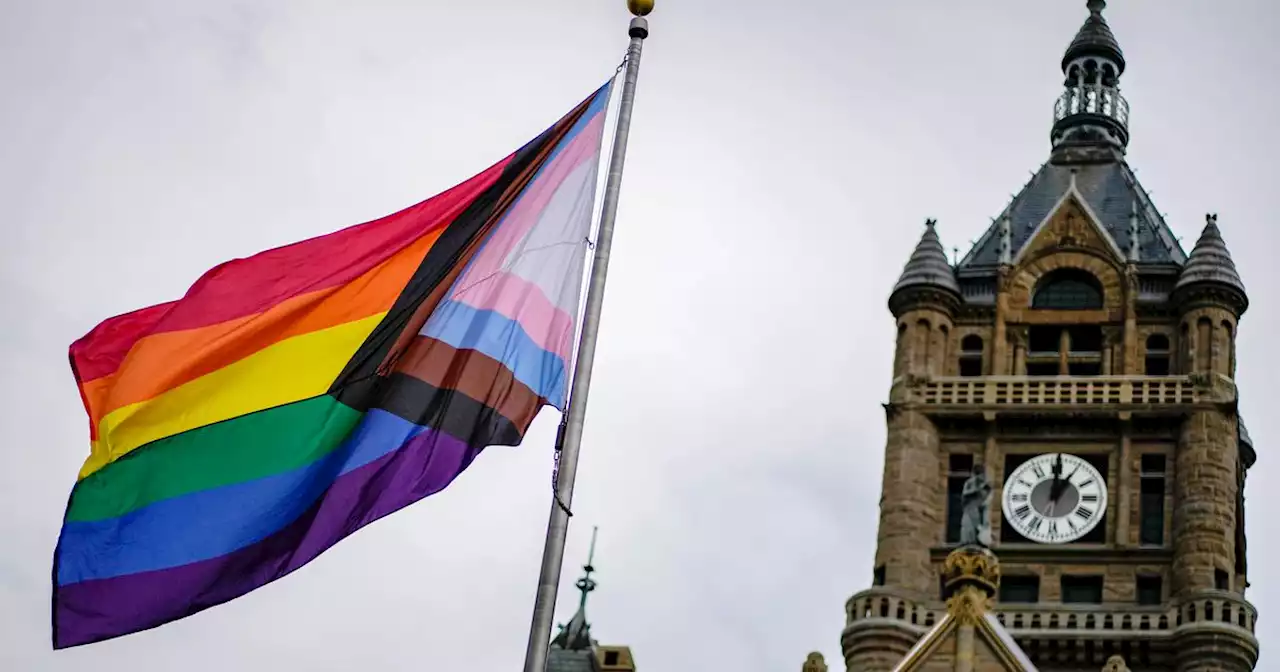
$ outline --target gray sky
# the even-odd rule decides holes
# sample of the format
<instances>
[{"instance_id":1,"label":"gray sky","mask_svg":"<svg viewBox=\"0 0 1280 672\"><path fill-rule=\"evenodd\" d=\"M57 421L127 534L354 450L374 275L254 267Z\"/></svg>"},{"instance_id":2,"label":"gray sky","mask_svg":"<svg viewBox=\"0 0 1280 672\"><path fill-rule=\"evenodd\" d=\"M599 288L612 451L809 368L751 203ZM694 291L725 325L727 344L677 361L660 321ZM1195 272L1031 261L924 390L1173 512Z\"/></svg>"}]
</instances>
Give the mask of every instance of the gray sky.
<instances>
[{"instance_id":1,"label":"gray sky","mask_svg":"<svg viewBox=\"0 0 1280 672\"><path fill-rule=\"evenodd\" d=\"M611 75L626 44L623 0L329 2L230 0L0 1L0 200L5 210L0 258L0 410L0 670L141 672L303 669L510 670L522 661L549 499L553 412L542 415L521 448L492 448L449 489L356 534L296 574L231 603L150 632L54 654L49 647L49 565L67 495L87 450L87 423L66 361L67 345L105 317L178 297L203 271L225 260L381 216L451 187L532 138ZM1047 156L1052 104L1061 87L1058 59L1086 14L1083 0L714 2L659 0L645 52L564 579L566 590L577 576L594 523L602 526L597 555L600 585L588 609L600 641L632 645L642 670L691 670L712 659L718 668L751 671L797 669L810 649L838 661L844 600L871 580L893 329L884 300L928 217L937 217L944 244L966 249ZM1107 14L1131 64L1122 86L1132 106L1131 162L1189 251L1208 211L1215 211L1254 302L1240 330L1242 408L1261 456L1248 484L1252 599L1261 612L1259 640L1280 642L1280 569L1266 559L1280 544L1260 533L1280 502L1280 462L1271 451L1277 398L1266 386L1277 359L1265 346L1276 332L1275 206L1280 9L1270 0L1118 0ZM558 619L566 621L576 600L564 592Z\"/></svg>"}]
</instances>

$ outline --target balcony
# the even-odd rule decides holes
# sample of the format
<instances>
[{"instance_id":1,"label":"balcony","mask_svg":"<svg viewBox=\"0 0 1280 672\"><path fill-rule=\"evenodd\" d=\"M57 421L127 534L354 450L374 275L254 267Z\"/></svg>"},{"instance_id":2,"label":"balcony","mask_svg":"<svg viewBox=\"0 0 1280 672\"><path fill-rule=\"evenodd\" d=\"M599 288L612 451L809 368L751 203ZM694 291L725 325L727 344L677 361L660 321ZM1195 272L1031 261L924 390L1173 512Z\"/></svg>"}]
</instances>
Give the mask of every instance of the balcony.
<instances>
[{"instance_id":1,"label":"balcony","mask_svg":"<svg viewBox=\"0 0 1280 672\"><path fill-rule=\"evenodd\" d=\"M1059 376L911 377L902 379L894 400L901 403L923 406L926 410L963 412L1013 410L1035 411L1039 409L1052 410L1180 411L1195 406L1229 403L1235 400L1235 387L1231 379L1218 375L1192 376Z\"/></svg>"},{"instance_id":2,"label":"balcony","mask_svg":"<svg viewBox=\"0 0 1280 672\"><path fill-rule=\"evenodd\" d=\"M1133 651L1130 663L1165 664L1173 649L1173 640L1184 635L1194 636L1199 630L1229 636L1256 656L1257 642L1254 635L1257 615L1253 606L1235 594L1217 591L1208 591L1189 600L1156 607L1121 604L1086 605L1049 603L996 605L996 617L1023 649L1041 663L1082 640L1111 643L1094 649L1100 660L1110 648L1128 646ZM844 640L856 640L860 633L893 627L910 637L921 637L946 614L946 607L941 601L915 601L882 586L857 593L847 601Z\"/></svg>"},{"instance_id":3,"label":"balcony","mask_svg":"<svg viewBox=\"0 0 1280 672\"><path fill-rule=\"evenodd\" d=\"M1084 114L1102 116L1113 120L1126 129L1129 121L1130 109L1128 103L1117 89L1097 84L1081 84L1081 85L1069 87L1054 104L1054 122L1060 122L1072 116Z\"/></svg>"}]
</instances>

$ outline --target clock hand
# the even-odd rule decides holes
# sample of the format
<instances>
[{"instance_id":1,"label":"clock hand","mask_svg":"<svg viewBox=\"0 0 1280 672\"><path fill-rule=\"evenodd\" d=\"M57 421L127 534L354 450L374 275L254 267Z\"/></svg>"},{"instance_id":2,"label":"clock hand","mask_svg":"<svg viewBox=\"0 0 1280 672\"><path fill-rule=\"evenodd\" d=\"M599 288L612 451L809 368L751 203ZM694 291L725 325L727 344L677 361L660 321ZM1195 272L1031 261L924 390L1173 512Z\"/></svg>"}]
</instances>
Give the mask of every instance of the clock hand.
<instances>
[{"instance_id":1,"label":"clock hand","mask_svg":"<svg viewBox=\"0 0 1280 672\"><path fill-rule=\"evenodd\" d=\"M1049 498L1052 502L1056 503L1062 493L1063 489L1062 470L1063 472L1062 456L1059 452L1055 460L1051 470L1053 475L1053 479L1050 488Z\"/></svg>"}]
</instances>

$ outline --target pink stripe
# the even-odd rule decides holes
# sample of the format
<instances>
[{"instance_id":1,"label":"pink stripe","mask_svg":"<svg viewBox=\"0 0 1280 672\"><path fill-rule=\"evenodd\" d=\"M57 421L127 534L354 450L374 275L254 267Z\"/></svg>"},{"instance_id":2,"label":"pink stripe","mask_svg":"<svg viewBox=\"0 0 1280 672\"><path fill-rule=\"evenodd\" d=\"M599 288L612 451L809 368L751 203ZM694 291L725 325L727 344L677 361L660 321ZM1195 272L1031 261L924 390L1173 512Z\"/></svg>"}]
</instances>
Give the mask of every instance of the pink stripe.
<instances>
[{"instance_id":1,"label":"pink stripe","mask_svg":"<svg viewBox=\"0 0 1280 672\"><path fill-rule=\"evenodd\" d=\"M451 300L459 302L480 310L492 310L519 323L531 339L540 347L559 356L566 362L570 361L574 321L573 317L552 303L538 286L514 274L503 271L457 293Z\"/></svg>"},{"instance_id":2,"label":"pink stripe","mask_svg":"<svg viewBox=\"0 0 1280 672\"><path fill-rule=\"evenodd\" d=\"M530 185L474 259L470 267L459 280L459 284L465 286L469 278L482 278L500 271L512 251L540 219L540 215L566 178L576 168L587 161L598 157L604 122L603 110L587 124L553 160L543 168L543 173Z\"/></svg>"}]
</instances>

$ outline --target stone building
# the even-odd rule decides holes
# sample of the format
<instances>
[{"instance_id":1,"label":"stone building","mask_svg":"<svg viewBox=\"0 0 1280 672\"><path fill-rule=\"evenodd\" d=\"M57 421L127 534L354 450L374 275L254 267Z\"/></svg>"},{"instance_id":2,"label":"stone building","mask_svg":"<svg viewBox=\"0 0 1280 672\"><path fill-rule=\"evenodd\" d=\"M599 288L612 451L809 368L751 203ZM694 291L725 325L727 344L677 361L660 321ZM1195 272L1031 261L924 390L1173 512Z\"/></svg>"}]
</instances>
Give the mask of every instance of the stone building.
<instances>
[{"instance_id":1,"label":"stone building","mask_svg":"<svg viewBox=\"0 0 1280 672\"><path fill-rule=\"evenodd\" d=\"M560 631L553 640L548 653L547 672L637 672L635 662L630 647L618 645L601 645L591 636L590 625L586 617L586 604L588 596L597 586L597 582L591 577L595 570L593 564L595 537L593 531L592 550L587 563L583 568L585 574L575 584L579 591L578 609L568 623L560 626Z\"/></svg>"},{"instance_id":2,"label":"stone building","mask_svg":"<svg viewBox=\"0 0 1280 672\"><path fill-rule=\"evenodd\" d=\"M897 324L896 358L886 415L887 434L878 541L870 588L849 598L841 644L849 672L904 670L993 670L1191 672L1254 670L1258 657L1254 608L1248 603L1243 494L1246 474L1256 455L1237 413L1235 334L1249 301L1213 214L1188 256L1126 161L1129 107L1118 87L1127 62L1103 15L1104 0L1089 0L1089 14L1061 61L1065 89L1055 105L1049 157L960 262L950 264L931 220L887 302ZM990 548L960 546L962 490L976 472L991 479ZM811 654L805 672L826 670L821 655Z\"/></svg>"}]
</instances>

